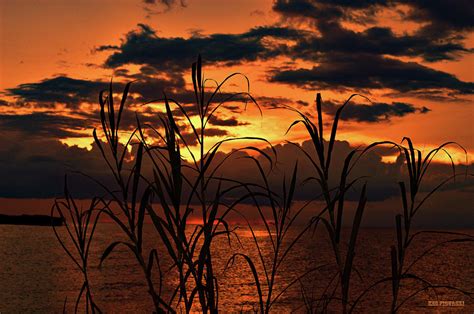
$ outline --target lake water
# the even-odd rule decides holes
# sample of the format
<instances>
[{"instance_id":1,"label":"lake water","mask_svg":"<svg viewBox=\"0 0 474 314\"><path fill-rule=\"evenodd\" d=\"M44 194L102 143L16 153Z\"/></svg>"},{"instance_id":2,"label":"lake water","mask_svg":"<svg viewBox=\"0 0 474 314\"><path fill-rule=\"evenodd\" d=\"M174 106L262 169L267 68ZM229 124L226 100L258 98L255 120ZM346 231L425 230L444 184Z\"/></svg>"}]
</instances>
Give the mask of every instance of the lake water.
<instances>
[{"instance_id":1,"label":"lake water","mask_svg":"<svg viewBox=\"0 0 474 314\"><path fill-rule=\"evenodd\" d=\"M62 312L64 302L67 298L67 308L70 313L83 280L72 262L63 252L54 236L52 229L47 227L0 225L0 313L43 313ZM101 271L97 267L100 255L110 241L121 237L120 233L112 223L100 223L91 257L92 287L96 302L104 312L151 312L151 303L143 283L143 277L132 256L125 248L119 247L105 263ZM233 239L231 248L224 238L215 243L213 259L219 282L219 304L222 312L251 311L256 304L257 294L249 268L240 260L224 273L224 266L233 252L241 252L256 258L256 251L250 232L241 228L238 232L242 245ZM474 244L457 243L444 246L428 255L412 271L435 284L453 285L468 290L474 290ZM390 275L389 249L393 241L393 229L361 229L355 263L358 274L353 272L351 292L352 299L365 288L382 277ZM334 263L327 238L323 232L318 232L314 235L305 237L296 248L277 274L276 293L304 271L319 265ZM274 312L305 312L302 294L317 300L334 275L334 266L328 265L305 277L284 294L274 308ZM464 307L428 307L429 301L438 300L433 292L419 294L402 308L402 312L425 312L444 311L474 313L474 300L461 294L439 289L437 297L442 301L464 301ZM355 311L373 313L388 312L391 298L391 285L381 285L366 297ZM448 237L437 235L428 235L419 238L412 248L412 254ZM266 257L270 252L270 241L264 232L256 232ZM153 226L146 224L145 235L148 246L156 242ZM402 288L402 297L416 290L418 286L408 282ZM462 230L467 233L474 234L474 230ZM165 289L170 285L165 282ZM412 260L413 255L407 257Z\"/></svg>"}]
</instances>

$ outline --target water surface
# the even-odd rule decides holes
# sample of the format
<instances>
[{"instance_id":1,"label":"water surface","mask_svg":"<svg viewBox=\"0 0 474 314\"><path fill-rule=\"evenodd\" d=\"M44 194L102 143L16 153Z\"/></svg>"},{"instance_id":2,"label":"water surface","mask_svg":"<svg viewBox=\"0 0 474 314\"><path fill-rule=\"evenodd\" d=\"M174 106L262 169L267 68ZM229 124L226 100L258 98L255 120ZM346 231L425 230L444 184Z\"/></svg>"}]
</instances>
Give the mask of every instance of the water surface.
<instances>
[{"instance_id":1,"label":"water surface","mask_svg":"<svg viewBox=\"0 0 474 314\"><path fill-rule=\"evenodd\" d=\"M55 238L52 229L47 227L1 225L0 230L0 313L42 313L61 312L65 301L70 313L82 282L80 274L62 250ZM97 266L101 254L112 239L121 239L121 234L112 223L101 223L98 228L91 257L91 280L96 302L104 312L151 312L151 303L143 282L143 276L132 255L123 247L119 247L105 263L100 271ZM296 247L277 275L276 294L305 271L321 265L326 265L305 276L284 294L274 308L274 312L304 312L303 294L310 299L316 300L323 294L334 274L334 260L326 237L322 231L304 238ZM251 273L243 260L239 260L224 273L224 266L234 252L245 253L258 262L255 246L250 231L243 229L238 229L241 244L233 238L230 247L225 238L220 239L212 248L219 284L219 305L223 312L251 311L256 306L257 294ZM454 285L469 290L474 290L474 249L472 244L458 243L442 247L428 255L413 269L414 273L436 284ZM372 283L390 274L389 252L393 239L393 229L362 229L359 237L351 294L353 298ZM465 307L434 308L426 306L430 300L437 300L433 292L419 294L403 308L403 312L428 312L448 310L469 313L474 312L474 301L460 294L444 290L438 290L438 300L464 301ZM388 312L392 288L388 285L381 285L366 297L357 309L358 312ZM412 253L418 253L446 237L438 235L428 235L419 238L412 248ZM266 257L270 256L270 241L264 230L257 230L257 236ZM152 225L145 225L146 246L159 245ZM402 289L404 295L414 291L420 286L407 282ZM164 295L169 295L173 280L168 275L164 283ZM264 280L262 266L258 266ZM473 230L462 230L473 235Z\"/></svg>"}]
</instances>

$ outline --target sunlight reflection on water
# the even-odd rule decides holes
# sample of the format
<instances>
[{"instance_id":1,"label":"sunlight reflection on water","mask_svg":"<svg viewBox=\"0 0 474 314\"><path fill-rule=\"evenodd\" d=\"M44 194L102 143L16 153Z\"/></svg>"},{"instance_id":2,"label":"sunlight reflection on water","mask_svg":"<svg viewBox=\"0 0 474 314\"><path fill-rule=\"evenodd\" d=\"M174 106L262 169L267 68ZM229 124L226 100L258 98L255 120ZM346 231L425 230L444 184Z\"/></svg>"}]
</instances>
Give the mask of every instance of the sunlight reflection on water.
<instances>
[{"instance_id":1,"label":"sunlight reflection on water","mask_svg":"<svg viewBox=\"0 0 474 314\"><path fill-rule=\"evenodd\" d=\"M51 229L44 227L20 226L3 226L0 230L0 313L30 313L61 312L66 298L70 311L82 282L80 276L57 242ZM99 224L91 257L91 279L96 302L106 312L150 312L151 303L142 280L142 275L129 251L121 246L109 257L101 271L97 267L100 255L112 238L120 238L120 232L111 224ZM231 268L224 272L226 262L234 252L242 252L258 260L251 232L244 228L237 230L243 247L233 238L229 247L226 237L218 240L213 247L220 292L219 305L224 312L251 311L256 305L256 291L250 271L244 261L238 260ZM458 243L443 248L428 256L413 271L436 283L456 285L466 289L474 289L474 251L470 244ZM390 270L389 249L392 239L392 229L361 229L355 265L363 280L354 272L351 292L353 296L373 282L388 274ZM306 237L297 245L277 276L277 293L305 270L315 266L334 263L327 238L318 232L314 237ZM320 296L334 273L334 267L329 265L303 278L302 282L287 291L274 308L274 312L303 312L301 293L301 283L307 293ZM383 285L377 289L361 304L360 311L371 312L387 311L390 301L391 286ZM441 291L440 300L465 300L465 307L449 309L472 313L474 307L472 300L451 292ZM426 307L429 300L434 300L434 295L421 294L406 306L404 310L417 311L433 310ZM263 228L255 231L266 259L270 256L270 240ZM440 240L440 235L421 237L412 248L414 253ZM147 247L156 242L152 225L145 225ZM165 284L165 294L169 293L171 281ZM406 292L415 287L403 286ZM259 271L264 271L257 263Z\"/></svg>"}]
</instances>

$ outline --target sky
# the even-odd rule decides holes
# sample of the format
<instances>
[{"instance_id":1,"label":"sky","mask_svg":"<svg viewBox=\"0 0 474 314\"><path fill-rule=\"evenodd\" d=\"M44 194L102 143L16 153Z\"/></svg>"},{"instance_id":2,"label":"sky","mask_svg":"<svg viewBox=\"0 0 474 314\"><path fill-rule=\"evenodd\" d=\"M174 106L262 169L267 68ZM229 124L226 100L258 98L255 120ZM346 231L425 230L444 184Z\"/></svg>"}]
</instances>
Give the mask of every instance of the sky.
<instances>
[{"instance_id":1,"label":"sky","mask_svg":"<svg viewBox=\"0 0 474 314\"><path fill-rule=\"evenodd\" d=\"M343 0L244 0L240 1L196 0L0 0L0 11L0 197L8 199L9 209L14 199L38 199L56 197L60 193L64 171L87 169L100 176L103 168L97 160L97 152L93 145L92 131L98 124L98 94L112 79L118 93L126 82L133 81L128 113L139 112L144 120L153 122L161 106L140 106L145 102L161 97L163 91L184 103L190 103L190 65L200 53L203 59L205 77L221 81L232 72L242 72L250 81L250 92L262 108L263 118L255 107L237 103L222 110L212 124L212 143L227 137L253 135L265 137L283 151L288 150L286 140L304 144L308 138L302 127L284 134L296 115L282 106L291 106L311 115L315 114L314 100L317 91L322 94L325 119L331 119L340 104L353 93L359 93L371 99L356 98L343 113L339 137L342 151L346 145L358 146L381 140L401 141L404 136L409 136L421 150L426 151L446 141L457 141L467 150L468 166L474 156L473 128L474 56L474 8L470 1L376 0L349 1ZM388 170L398 165L395 153L379 151L373 162L382 181ZM237 77L224 88L224 92L246 90L245 78ZM456 162L466 164L466 155L456 146L450 149ZM449 171L448 157L439 158L441 173ZM132 114L125 128L132 129L134 119ZM227 152L236 147L225 146Z\"/></svg>"}]
</instances>

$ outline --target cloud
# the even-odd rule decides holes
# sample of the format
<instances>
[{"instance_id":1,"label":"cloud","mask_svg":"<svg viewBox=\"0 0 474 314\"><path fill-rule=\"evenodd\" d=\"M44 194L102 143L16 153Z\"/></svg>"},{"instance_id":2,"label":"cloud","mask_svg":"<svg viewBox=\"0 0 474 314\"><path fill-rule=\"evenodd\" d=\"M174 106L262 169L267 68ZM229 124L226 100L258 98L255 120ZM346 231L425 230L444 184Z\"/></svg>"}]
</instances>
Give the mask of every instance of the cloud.
<instances>
[{"instance_id":1,"label":"cloud","mask_svg":"<svg viewBox=\"0 0 474 314\"><path fill-rule=\"evenodd\" d=\"M305 106L305 102L301 101L296 101L295 103L292 99L285 97L276 97L262 96L258 96L257 98L256 96L257 103L261 106L272 109L280 108L283 106L290 106L294 104L301 105Z\"/></svg>"},{"instance_id":2,"label":"cloud","mask_svg":"<svg viewBox=\"0 0 474 314\"><path fill-rule=\"evenodd\" d=\"M394 117L403 117L410 114L419 113L423 114L431 111L428 107L416 108L413 104L398 102L392 102L391 104L385 103L361 104L357 104L350 102L345 107L341 115L341 120L348 120L360 122L376 122L387 121ZM334 116L337 110L342 104L329 101L324 101L322 107L323 112Z\"/></svg>"},{"instance_id":3,"label":"cloud","mask_svg":"<svg viewBox=\"0 0 474 314\"><path fill-rule=\"evenodd\" d=\"M0 172L2 176L0 183L0 197L27 199L32 198L48 199L62 196L64 180L64 176L67 172L70 191L75 198L88 198L94 195L101 196L105 194L101 187L85 177L73 172L78 170L82 171L110 187L114 187L113 178L101 157L98 148L94 145L90 151L76 147L69 147L54 140L37 137L26 137L0 131ZM369 202L363 223L373 227L392 226L394 213L401 211L400 198L397 182L406 178L405 167L402 158L398 158L396 163L386 164L381 162L381 156L388 154L389 149L376 149L362 158L354 169L353 178L362 174L370 176L363 179L368 183ZM433 199L426 203L417 221L425 226L463 227L472 225L474 217L465 205L473 202L473 194L474 180L461 178L436 193ZM312 182L302 185L301 181L314 174L314 170L296 146L290 144L276 145L279 161L276 168L267 177L272 188L276 191L281 191L283 174L287 173L287 179L291 172L295 161L299 160L299 174L295 200L312 200L319 192L317 185ZM242 157L248 156L243 152L237 152L224 163L224 169L215 176L222 174L234 179L249 182L255 182L257 169L250 160ZM432 167L425 177L422 195L451 173L450 165L433 163ZM334 155L335 166L329 171L335 176L339 176L340 166L344 156L351 148L348 142L336 141ZM360 192L360 185L348 192L348 211L353 206ZM145 158L144 169L146 175L150 175L149 161ZM216 156L217 163L229 155L219 152ZM312 149L309 142L304 142L302 146L311 153ZM21 208L22 211L38 212L37 208ZM132 166L126 158L124 166L127 170ZM253 211L243 210L250 219L253 215ZM267 170L269 166L263 158L259 158ZM459 172L465 171L465 167L458 167ZM463 217L462 222L452 217ZM214 193L210 188L209 193Z\"/></svg>"},{"instance_id":4,"label":"cloud","mask_svg":"<svg viewBox=\"0 0 474 314\"><path fill-rule=\"evenodd\" d=\"M295 53L299 53L303 56L314 56L319 52L327 53L332 52L387 54L394 56L418 56L429 62L457 59L461 54L471 53L472 49L466 48L463 42L467 33L474 29L474 11L470 2L462 0L456 1L411 1L405 0L345 1L309 0L276 0L273 9L285 18L308 20L321 36L313 36L308 40L304 40L295 47ZM376 14L383 9L398 12L401 22L408 21L416 21L420 26L411 34L395 35L389 27L368 27L358 33L342 25L342 21L349 21L364 26L377 23ZM404 13L400 6L408 7L408 12Z\"/></svg>"},{"instance_id":5,"label":"cloud","mask_svg":"<svg viewBox=\"0 0 474 314\"><path fill-rule=\"evenodd\" d=\"M429 68L414 62L406 62L396 59L370 54L330 54L320 59L320 64L309 69L274 70L269 80L311 89L317 88L340 89L381 89L385 88L401 92L405 92L428 89L436 89L440 90L447 89L460 94L472 94L474 90L474 83L461 81L451 74Z\"/></svg>"},{"instance_id":6,"label":"cloud","mask_svg":"<svg viewBox=\"0 0 474 314\"><path fill-rule=\"evenodd\" d=\"M187 2L184 0L142 0L142 2L146 5L164 5L168 10L175 6L187 7Z\"/></svg>"},{"instance_id":7,"label":"cloud","mask_svg":"<svg viewBox=\"0 0 474 314\"><path fill-rule=\"evenodd\" d=\"M184 8L187 6L187 2L184 0L142 0L143 5L144 4L143 8L146 13L146 18L148 19L152 17L154 15L163 14L168 12L174 8L179 7Z\"/></svg>"},{"instance_id":8,"label":"cloud","mask_svg":"<svg viewBox=\"0 0 474 314\"><path fill-rule=\"evenodd\" d=\"M257 27L238 34L223 34L197 35L187 38L176 37L172 38L160 37L149 25L139 24L137 29L129 32L119 46L103 45L95 49L99 51L112 51L105 61L105 66L115 68L115 75L123 78L140 80L135 84L135 91L142 96L138 101L146 101L160 96L162 90L176 95L177 100L190 103L193 99L192 92L185 90L185 81L182 75L200 52L206 63L228 65L280 57L303 60L317 65L311 69L281 68L271 74L271 81L311 88L317 87L361 89L388 88L398 92L415 92L420 95L434 95L437 99L456 98L455 93L461 94L472 93L474 83L461 81L451 74L433 69L415 62L402 61L393 57L421 57L426 61L455 60L460 54L472 52L463 45L464 33L473 29L473 23L471 17L473 13L468 1L426 3L422 1L382 0L369 1L289 0L276 0L272 8L284 17L304 18L313 21L314 29L305 30L279 25ZM96 102L98 91L106 87L108 83L98 80L75 79L62 75L38 82L22 84L7 90L7 94L25 102L35 102L42 106L50 106L54 103L64 103L74 109L83 101ZM361 14L368 17L372 16L382 9L397 10L402 3L410 9L401 15L403 19L421 22L419 29L412 34L397 35L388 27L374 26L358 31L348 29L340 22L346 20L354 21L362 25L371 23L370 19L358 21ZM160 4L168 7L183 3L170 0L163 1L152 0L143 2L150 5ZM132 64L141 64L140 72L131 74L124 66ZM448 31L433 30L442 27Z\"/></svg>"},{"instance_id":9,"label":"cloud","mask_svg":"<svg viewBox=\"0 0 474 314\"><path fill-rule=\"evenodd\" d=\"M408 13L402 15L401 17L405 20L417 21L425 24L423 28L441 28L441 25L448 32L454 30L460 31L467 30L471 30L474 26L474 11L472 8L472 3L468 0L440 1L410 0L364 0L360 1L332 0L276 0L273 5L273 9L284 16L300 18L309 18L318 24L329 22L338 22L345 20L369 23L373 21L372 17L379 11L386 8L393 10L399 9L401 5L409 7Z\"/></svg>"},{"instance_id":10,"label":"cloud","mask_svg":"<svg viewBox=\"0 0 474 314\"><path fill-rule=\"evenodd\" d=\"M6 132L19 132L25 136L38 136L56 140L69 138L90 137L87 131L100 126L98 98L99 91L109 87L109 82L98 81L88 81L61 76L56 78L46 79L36 83L23 84L8 90L8 95L17 98L13 103L0 99L0 105L4 113L0 115L0 130ZM115 74L126 81L133 80L121 120L121 129L129 131L134 130L136 126L136 111L142 125L147 124L155 126L160 125L160 117L163 113L164 105L160 108L165 91L168 97L181 103L191 117L198 114L194 92L186 89L186 85L182 75L164 75L158 76L154 68L147 66L143 66L138 73L131 73L126 69L118 69ZM214 114L209 123L214 128L208 128L208 136L226 136L230 134L221 128L246 125L247 123L237 121L236 116L224 117L226 112L242 113L246 105L236 106L239 102L249 102L248 96L238 95L228 105L235 109L229 110L224 106ZM114 82L112 86L117 104L121 96L125 84L121 82ZM215 95L215 102L219 103L229 98L231 93L223 92ZM173 112L178 122L185 118L177 107L173 105ZM32 113L17 113L14 108L29 109ZM155 108L141 105L154 100ZM55 99L56 95L60 94L61 98ZM89 104L96 105L90 108ZM65 108L57 104L65 105Z\"/></svg>"},{"instance_id":11,"label":"cloud","mask_svg":"<svg viewBox=\"0 0 474 314\"><path fill-rule=\"evenodd\" d=\"M215 115L214 115L210 118L209 123L215 126L224 126L228 127L237 126L246 125L249 123L241 122L235 117L224 118L222 119Z\"/></svg>"},{"instance_id":12,"label":"cloud","mask_svg":"<svg viewBox=\"0 0 474 314\"><path fill-rule=\"evenodd\" d=\"M0 193L1 197L18 198L48 198L60 196L63 190L64 175L75 170L82 170L108 184L113 184L108 177L106 168L100 158L100 153L96 147L91 151L75 147L69 147L56 140L39 136L27 136L13 132L0 132L0 172L2 176L0 183ZM73 186L73 194L79 197L87 197L101 192L98 186L76 175Z\"/></svg>"},{"instance_id":13,"label":"cloud","mask_svg":"<svg viewBox=\"0 0 474 314\"><path fill-rule=\"evenodd\" d=\"M399 56L420 57L429 62L444 60L452 60L458 58L461 54L471 52L458 40L444 41L436 40L424 34L417 33L413 35L395 35L391 29L387 27L371 27L359 32L354 31L343 27L337 23L332 23L320 28L321 36L315 36L303 38L292 49L293 54L301 59L317 61L320 53L327 53L366 54Z\"/></svg>"},{"instance_id":14,"label":"cloud","mask_svg":"<svg viewBox=\"0 0 474 314\"><path fill-rule=\"evenodd\" d=\"M180 37L168 38L157 36L156 32L147 25L139 24L139 29L128 33L124 41L119 47L103 46L97 47L97 51L112 50L117 50L108 57L105 63L106 67L116 67L128 64L135 64L146 65L169 72L175 71L180 72L188 70L192 62L194 62L198 54L202 55L204 61L211 63L220 62L228 64L238 64L242 62L255 61L261 59L267 59L281 53L276 49L265 45L262 40L267 37L274 37L284 39L296 39L304 32L282 27L258 27L241 34L215 34L204 36L185 38Z\"/></svg>"},{"instance_id":15,"label":"cloud","mask_svg":"<svg viewBox=\"0 0 474 314\"><path fill-rule=\"evenodd\" d=\"M231 134L226 130L217 128L208 127L206 130L205 135L208 137L221 137L230 136ZM198 140L193 132L183 132L182 130L181 135L188 146L194 146L198 145ZM199 135L200 130L201 129L196 129Z\"/></svg>"},{"instance_id":16,"label":"cloud","mask_svg":"<svg viewBox=\"0 0 474 314\"><path fill-rule=\"evenodd\" d=\"M48 137L36 136L28 136L14 131L2 132L0 134L0 172L3 178L0 182L0 197L30 198L35 197L53 197L62 195L63 174L81 171L93 176L98 180L113 186L113 179L103 161L96 145L90 151L76 147L70 147ZM383 163L382 157L397 152L384 147L373 150L360 159L352 174L353 178L370 175L366 179L369 185L369 198L373 201L380 201L399 195L397 181L405 179L407 175L403 163L403 158L399 157L395 163ZM274 146L277 153L277 166L266 176L275 191L281 190L281 185L284 174L288 176L297 160L299 165L299 182L315 174L312 165L298 147L292 144L281 144ZM221 152L216 155L215 164L227 159L222 169L215 176L223 176L243 182L256 182L255 166L251 160L242 157L248 156L245 152L235 152L231 155ZM336 141L330 171L337 179L345 157L353 148L347 141ZM449 176L452 170L450 165L433 163L430 171L425 178L424 193L434 186L444 177ZM75 181L72 191L76 196L87 197L94 195L102 195L103 191L97 186L92 184L80 176ZM309 200L319 193L317 185L311 182L297 187L296 200ZM460 179L456 184L448 185L447 190L466 187L472 187L474 183L473 179ZM228 136L229 132L211 127L207 132L208 136ZM314 155L314 149L308 140L300 146L309 153ZM145 175L151 177L150 162L146 161L144 165ZM351 190L348 194L350 200L357 200L358 190ZM259 159L267 170L268 162L260 155ZM193 142L193 135L183 132L187 139ZM458 172L465 171L465 166L458 166ZM271 149L265 149L266 153L273 157ZM132 166L128 157L125 168ZM337 184L331 181L331 185Z\"/></svg>"},{"instance_id":17,"label":"cloud","mask_svg":"<svg viewBox=\"0 0 474 314\"><path fill-rule=\"evenodd\" d=\"M421 58L427 62L435 62L445 60L455 60L463 55L472 53L472 49L465 46L466 34L474 29L474 12L469 1L433 1L377 0L373 1L317 0L276 0L272 8L285 19L293 19L308 21L314 33L300 38L294 46L290 47L284 52L296 59L317 63L312 69L302 68L277 69L271 80L307 88L356 89L388 88L398 92L415 92L420 95L437 93L437 99L456 99L456 94L470 94L473 90L473 83L461 81L451 74L433 69L413 61L401 61L398 57ZM390 27L375 25L378 21L375 16L384 9L398 14L401 21L416 21L419 27L410 33L396 34ZM362 26L362 30L358 31L350 29L343 23L348 21Z\"/></svg>"},{"instance_id":18,"label":"cloud","mask_svg":"<svg viewBox=\"0 0 474 314\"><path fill-rule=\"evenodd\" d=\"M207 128L205 132L206 135L212 137L220 137L229 135L229 133L227 130L216 128Z\"/></svg>"},{"instance_id":19,"label":"cloud","mask_svg":"<svg viewBox=\"0 0 474 314\"><path fill-rule=\"evenodd\" d=\"M15 198L52 198L62 196L63 191L64 175L68 173L68 180L71 193L77 198L89 198L95 195L104 195L102 188L76 171L84 172L112 189L115 187L113 177L106 166L96 145L90 151L76 147L70 147L48 137L27 135L18 131L2 130L0 134L0 172L2 176L0 183L0 197ZM407 175L401 156L393 163L382 163L382 156L392 155L395 150L384 147L373 150L360 159L352 174L352 178L367 176L363 180L368 182L369 206L365 220L372 226L380 226L393 218L393 211L399 209L399 192L397 182L406 179ZM282 191L282 181L284 174L288 177L297 159L299 172L295 199L300 201L312 199L320 193L318 185L311 181L302 185L303 180L315 174L312 165L296 146L291 144L275 145L277 153L277 165L266 177L273 191ZM471 178L461 178L455 183L451 183L435 195L435 201L427 203L424 210L437 213L435 218L424 221L443 225L458 226L455 221L442 221L440 217L447 217L453 212L445 210L449 204L458 204L452 201L462 199L464 205L472 202L474 182ZM255 174L257 169L246 153L241 151L231 153L217 153L215 164L227 158L220 171L215 174L216 178L222 176L243 182L259 182ZM426 193L445 177L449 176L452 170L450 165L433 163L431 169L424 178L424 184L421 193ZM345 156L353 147L346 141L336 141L330 171L333 177L338 177ZM361 190L359 186L347 192L349 208L356 199ZM208 136L226 136L226 132L219 129L210 128ZM150 161L145 159L143 167L145 176L151 179ZM301 143L301 147L309 153L314 155L314 149L309 141ZM263 163L265 170L270 169L264 157L256 157ZM472 224L472 215L464 211L463 217ZM132 168L130 158L126 158L124 169ZM465 166L457 166L457 172L465 172ZM465 210L461 205L452 208L452 210ZM208 192L212 194L215 187L210 186ZM192 142L192 134L184 133ZM265 152L272 156L274 154L267 148ZM329 185L334 186L337 181L331 181ZM248 212L251 217L253 212ZM185 173L189 174L185 167Z\"/></svg>"},{"instance_id":20,"label":"cloud","mask_svg":"<svg viewBox=\"0 0 474 314\"><path fill-rule=\"evenodd\" d=\"M6 94L13 97L23 102L30 102L40 107L54 107L55 104L65 104L68 108L77 109L81 103L98 103L98 96L100 91L109 88L110 82L98 80L86 80L68 77L69 76L59 76L52 78L48 78L39 82L22 84L6 90ZM155 76L158 74L153 69L145 66L141 68L139 73L131 74L125 69L118 69L114 72L117 77L124 78L126 82L133 81L130 91L140 96L135 98L131 94L129 97L137 102L143 102L162 97L164 91L171 93L179 93L184 91L185 85L184 79L181 75ZM114 92L121 93L125 85L123 82L114 82L113 85Z\"/></svg>"},{"instance_id":21,"label":"cloud","mask_svg":"<svg viewBox=\"0 0 474 314\"><path fill-rule=\"evenodd\" d=\"M400 2L411 6L411 9L406 16L407 19L429 23L422 28L423 33L424 32L442 31L438 35L456 31L466 31L474 29L474 12L471 1L467 0L441 1L405 0Z\"/></svg>"},{"instance_id":22,"label":"cloud","mask_svg":"<svg viewBox=\"0 0 474 314\"><path fill-rule=\"evenodd\" d=\"M120 46L103 45L95 49L99 51L114 51L106 58L105 67L119 67L130 64L142 65L142 69L148 73L163 71L178 76L183 74L195 60L197 54L201 53L205 62L209 64L232 65L281 57L319 64L312 69L299 69L294 67L279 67L270 80L309 88L324 87L340 89L353 88L386 88L401 92L443 90L444 95L438 96L453 99L457 96L451 92L461 94L472 93L472 83L461 81L451 74L428 67L414 61L402 61L398 57L420 58L428 62L457 59L464 54L472 53L471 49L465 47L464 41L465 37L460 33L455 35L436 32L428 33L425 26L439 24L433 8L429 8L418 2L412 4L399 1L332 1L288 0L275 2L273 9L285 17L307 18L313 21L314 29L306 30L279 25L258 27L239 34L216 34L206 35L198 34L188 38L177 37L169 38L158 36L155 30L145 24L139 24L137 29L128 33ZM340 22L347 20L363 25L375 23L369 19L381 9L397 10L400 4L408 5L412 10L404 15L404 19L423 21L419 29L411 34L395 34L391 28L380 26L369 26L360 31L350 30ZM461 27L453 22L451 28L465 31L470 30L469 23ZM427 14L415 18L413 9L418 7ZM365 73L369 73L369 77L365 77Z\"/></svg>"},{"instance_id":23,"label":"cloud","mask_svg":"<svg viewBox=\"0 0 474 314\"><path fill-rule=\"evenodd\" d=\"M371 13L373 13L375 9L388 5L388 0L376 0L372 1L368 0L358 1L352 1L338 0L334 1L328 0L276 0L273 6L273 10L279 13L285 17L298 18L307 18L318 24L336 21L347 20L353 21L356 20L360 22L367 21L371 21Z\"/></svg>"},{"instance_id":24,"label":"cloud","mask_svg":"<svg viewBox=\"0 0 474 314\"><path fill-rule=\"evenodd\" d=\"M361 158L355 166L351 175L352 178L363 177L368 184L369 201L380 201L399 196L398 181L405 181L408 176L403 156L399 156L394 163L388 163L382 162L382 156L397 155L397 150L386 147L380 147L372 150ZM296 161L298 161L299 176L297 181L299 182L316 175L315 169L298 147L292 144L275 145L278 162L275 169L266 176L275 191L281 191L281 186L283 175L289 176ZM246 182L255 182L256 178L254 171L255 167L240 156L236 155L228 161L228 165L221 171L225 175ZM336 141L333 153L333 158L329 172L334 180L329 182L330 186L336 186L345 157L355 147L346 141ZM443 178L447 178L453 173L450 164L441 164L435 162L427 173L420 193L426 193L436 186ZM299 185L296 194L296 200L310 200L321 192L316 182L310 181L309 183ZM463 189L474 186L474 178L463 178L454 183L448 184L444 189L449 190ZM315 157L315 150L310 141L305 141L300 146L311 155ZM357 200L360 190L356 189L348 192L348 199ZM461 165L457 167L457 173L463 173L467 170L465 166ZM265 158L259 157L262 164L267 165ZM272 155L271 151L267 148L266 153ZM470 164L468 169L472 169L474 165ZM221 158L226 157L222 154Z\"/></svg>"},{"instance_id":25,"label":"cloud","mask_svg":"<svg viewBox=\"0 0 474 314\"><path fill-rule=\"evenodd\" d=\"M59 103L66 104L73 108L77 108L81 102L89 102L93 99L96 100L100 91L108 86L106 82L94 81L70 78L66 76L57 76L59 77L49 78L36 83L29 83L21 84L14 88L7 89L6 91L8 96L13 96L24 101L29 101L45 104L50 104Z\"/></svg>"},{"instance_id":26,"label":"cloud","mask_svg":"<svg viewBox=\"0 0 474 314\"><path fill-rule=\"evenodd\" d=\"M21 115L0 115L0 130L3 132L12 132L10 131L20 132L26 136L31 137L42 137L58 139L73 137L84 137L84 134L79 132L91 126L90 121L83 119L64 116L58 114L39 112L34 113Z\"/></svg>"}]
</instances>

